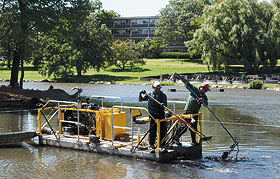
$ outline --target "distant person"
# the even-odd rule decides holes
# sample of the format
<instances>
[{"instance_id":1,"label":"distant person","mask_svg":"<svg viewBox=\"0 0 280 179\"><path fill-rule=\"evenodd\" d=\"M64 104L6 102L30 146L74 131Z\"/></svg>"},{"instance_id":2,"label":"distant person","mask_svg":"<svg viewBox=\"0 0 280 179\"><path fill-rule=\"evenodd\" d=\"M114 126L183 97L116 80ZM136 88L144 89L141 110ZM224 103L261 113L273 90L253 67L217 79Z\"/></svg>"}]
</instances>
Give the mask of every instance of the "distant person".
<instances>
[{"instance_id":1,"label":"distant person","mask_svg":"<svg viewBox=\"0 0 280 179\"><path fill-rule=\"evenodd\" d=\"M206 92L210 91L210 87L209 84L205 83L201 84L198 88L189 83L187 80L182 78L182 79L199 97L199 99L197 99L196 95L191 92L190 91L189 96L187 102L187 103L184 109L184 114L194 114L198 113L200 109L203 102L207 105L208 105L208 99L206 95ZM179 129L176 133L177 134L175 140L176 143L180 145L179 139L183 133L184 133L187 131L188 127L185 123L181 123L181 125ZM187 120L188 124L189 122L193 128L197 131L198 116L195 116L191 119ZM197 143L196 138L196 133L189 129L190 130L191 138L191 145L197 145L200 143Z\"/></svg>"},{"instance_id":2,"label":"distant person","mask_svg":"<svg viewBox=\"0 0 280 179\"><path fill-rule=\"evenodd\" d=\"M139 94L139 102L144 101L148 101L148 109L149 113L153 116L154 119L163 119L165 118L165 114L163 106L156 102L151 98L147 95L145 90L142 90ZM167 106L167 97L161 90L162 87L160 82L154 82L152 86L153 91L147 93L149 94L149 95L164 105ZM156 137L157 127L156 123L155 122L150 115L150 127L149 142L150 148L155 149L155 145L154 147ZM160 135L160 139L161 141L166 134L167 129L166 126L166 122L161 122L160 127L160 131L161 131ZM161 144L164 145L165 143Z\"/></svg>"},{"instance_id":3,"label":"distant person","mask_svg":"<svg viewBox=\"0 0 280 179\"><path fill-rule=\"evenodd\" d=\"M246 75L244 74L242 74L241 79L242 81L246 81Z\"/></svg>"}]
</instances>

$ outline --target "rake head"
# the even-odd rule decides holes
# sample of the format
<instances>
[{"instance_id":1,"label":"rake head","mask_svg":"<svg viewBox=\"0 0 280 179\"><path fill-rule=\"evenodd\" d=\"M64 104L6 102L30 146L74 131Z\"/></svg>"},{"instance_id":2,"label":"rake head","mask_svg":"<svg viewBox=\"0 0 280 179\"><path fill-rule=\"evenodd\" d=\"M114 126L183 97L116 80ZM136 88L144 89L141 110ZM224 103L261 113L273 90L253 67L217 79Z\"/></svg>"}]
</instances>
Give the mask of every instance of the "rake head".
<instances>
[{"instance_id":1,"label":"rake head","mask_svg":"<svg viewBox=\"0 0 280 179\"><path fill-rule=\"evenodd\" d=\"M208 136L210 137L205 137L201 138L201 141L210 141L212 138L212 136Z\"/></svg>"},{"instance_id":2,"label":"rake head","mask_svg":"<svg viewBox=\"0 0 280 179\"><path fill-rule=\"evenodd\" d=\"M231 147L230 145L230 150L226 152L223 153L221 157L221 160L226 160L231 152L233 151L236 146L238 146L238 142L234 143ZM239 150L237 147L237 154Z\"/></svg>"}]
</instances>

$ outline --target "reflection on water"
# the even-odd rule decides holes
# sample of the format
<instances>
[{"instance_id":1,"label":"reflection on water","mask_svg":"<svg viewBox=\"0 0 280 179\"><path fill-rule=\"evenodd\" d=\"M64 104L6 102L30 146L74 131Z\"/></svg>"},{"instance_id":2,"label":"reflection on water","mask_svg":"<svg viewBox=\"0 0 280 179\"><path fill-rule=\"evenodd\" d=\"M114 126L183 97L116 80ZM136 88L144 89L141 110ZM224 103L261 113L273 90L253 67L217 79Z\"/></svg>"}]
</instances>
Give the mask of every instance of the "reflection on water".
<instances>
[{"instance_id":1,"label":"reflection on water","mask_svg":"<svg viewBox=\"0 0 280 179\"><path fill-rule=\"evenodd\" d=\"M229 150L233 142L230 137L206 108L202 108L203 118L203 133L208 136L213 136L212 140L208 144L203 142L203 159L194 161L178 161L168 164L160 164L149 161L131 159L107 155L103 155L79 151L49 147L41 147L28 144L24 144L20 147L0 148L0 168L1 178L115 178L226 178L275 178L279 177L280 169L280 145L279 140L280 134L279 130L280 126L279 113L280 103L278 93L267 91L259 91L237 90L236 94L232 89L223 93L213 92L209 92L210 107L231 133L239 142L240 153L236 160L234 151L226 162L218 160L224 152ZM36 111L0 111L0 133L7 132L37 130ZM120 91L118 96L124 97L127 104L132 99L136 101L135 96L142 88L149 90L150 86L131 86L127 91L123 92L124 88L119 85L109 85L111 91ZM170 99L175 99L184 100L188 94L183 87L176 87L180 91L175 93L167 92L168 87L162 88L167 94ZM182 104L176 112L182 112L184 106ZM189 133L187 132L184 137L185 140L189 140ZM92 90L94 93L99 94L98 91ZM117 95L107 94L101 94L115 96Z\"/></svg>"},{"instance_id":2,"label":"reflection on water","mask_svg":"<svg viewBox=\"0 0 280 179\"><path fill-rule=\"evenodd\" d=\"M20 110L21 111L14 110L12 111L0 111L0 133L9 132L28 131L32 130L36 130L37 126L37 120L36 111Z\"/></svg>"}]
</instances>

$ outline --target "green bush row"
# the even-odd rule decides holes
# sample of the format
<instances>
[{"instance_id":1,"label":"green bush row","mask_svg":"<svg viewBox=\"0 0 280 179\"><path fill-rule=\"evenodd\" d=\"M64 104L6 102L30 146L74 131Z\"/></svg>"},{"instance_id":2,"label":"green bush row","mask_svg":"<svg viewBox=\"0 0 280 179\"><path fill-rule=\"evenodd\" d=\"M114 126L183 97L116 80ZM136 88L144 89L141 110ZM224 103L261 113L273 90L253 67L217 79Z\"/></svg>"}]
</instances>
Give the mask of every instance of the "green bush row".
<instances>
[{"instance_id":1,"label":"green bush row","mask_svg":"<svg viewBox=\"0 0 280 179\"><path fill-rule=\"evenodd\" d=\"M190 57L189 53L183 52L161 52L159 56L161 58L188 58Z\"/></svg>"}]
</instances>

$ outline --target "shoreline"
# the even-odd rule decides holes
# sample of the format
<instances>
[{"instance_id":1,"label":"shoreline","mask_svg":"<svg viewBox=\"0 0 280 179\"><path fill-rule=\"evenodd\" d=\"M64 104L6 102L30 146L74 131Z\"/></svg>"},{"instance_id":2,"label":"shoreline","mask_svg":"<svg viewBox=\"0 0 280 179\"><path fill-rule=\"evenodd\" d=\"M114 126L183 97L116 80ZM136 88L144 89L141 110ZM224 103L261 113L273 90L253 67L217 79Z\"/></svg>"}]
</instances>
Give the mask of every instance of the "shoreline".
<instances>
[{"instance_id":1,"label":"shoreline","mask_svg":"<svg viewBox=\"0 0 280 179\"><path fill-rule=\"evenodd\" d=\"M51 82L49 89L45 90L41 90L13 88L9 86L4 85L0 85L0 108L16 108L23 109L38 108L38 104L44 104L48 99L61 100L74 100L74 95L69 94L65 91L59 88L55 89L51 86L58 82ZM223 92L224 89L250 89L248 84L218 84L209 82L209 84L213 90ZM151 82L144 81L140 81L136 83L131 82L127 83L107 83L91 84L94 85L100 85L98 84L106 85L142 85L150 85L153 83ZM258 90L263 90L280 91L280 84L266 84L265 82L263 88ZM184 86L184 83L175 83L168 81L162 81L162 86L170 86L171 91L173 86ZM196 86L202 83L195 82L189 81ZM36 83L50 83L48 82L33 82ZM90 84L88 83L79 83L82 84ZM68 84L70 83L65 83Z\"/></svg>"},{"instance_id":2,"label":"shoreline","mask_svg":"<svg viewBox=\"0 0 280 179\"><path fill-rule=\"evenodd\" d=\"M61 89L56 89L50 88L47 90L37 90L29 89L13 88L8 86L2 85L0 85L0 108L5 108L9 109L12 108L12 109L16 108L21 109L25 109L38 108L40 105L45 103L48 99L63 100L68 100L75 99L70 95L63 90Z\"/></svg>"}]
</instances>

